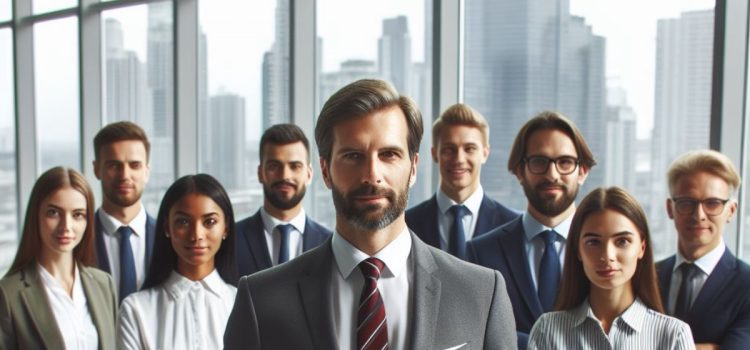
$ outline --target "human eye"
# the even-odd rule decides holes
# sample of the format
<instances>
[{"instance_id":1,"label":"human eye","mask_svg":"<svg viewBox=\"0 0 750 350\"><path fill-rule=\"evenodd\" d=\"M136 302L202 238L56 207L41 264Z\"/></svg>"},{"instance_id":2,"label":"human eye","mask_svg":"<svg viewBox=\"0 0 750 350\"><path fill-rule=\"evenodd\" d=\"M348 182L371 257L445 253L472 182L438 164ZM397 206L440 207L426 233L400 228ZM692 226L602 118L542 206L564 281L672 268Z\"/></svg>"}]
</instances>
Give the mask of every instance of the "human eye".
<instances>
[{"instance_id":1,"label":"human eye","mask_svg":"<svg viewBox=\"0 0 750 350\"><path fill-rule=\"evenodd\" d=\"M83 211L78 211L73 213L73 217L77 220L85 220L86 218L86 213Z\"/></svg>"},{"instance_id":2,"label":"human eye","mask_svg":"<svg viewBox=\"0 0 750 350\"><path fill-rule=\"evenodd\" d=\"M48 208L45 214L46 214L47 217L55 217L59 215L59 211L55 208Z\"/></svg>"},{"instance_id":3,"label":"human eye","mask_svg":"<svg viewBox=\"0 0 750 350\"><path fill-rule=\"evenodd\" d=\"M212 217L211 218L207 218L204 222L204 226L208 227L212 227L218 224L218 220L216 218Z\"/></svg>"},{"instance_id":4,"label":"human eye","mask_svg":"<svg viewBox=\"0 0 750 350\"><path fill-rule=\"evenodd\" d=\"M348 152L342 155L342 157L343 159L351 161L356 161L361 159L362 157L363 156L359 153L357 152Z\"/></svg>"},{"instance_id":5,"label":"human eye","mask_svg":"<svg viewBox=\"0 0 750 350\"><path fill-rule=\"evenodd\" d=\"M290 168L295 171L298 171L302 169L303 167L304 166L300 163L296 162L290 164Z\"/></svg>"},{"instance_id":6,"label":"human eye","mask_svg":"<svg viewBox=\"0 0 750 350\"><path fill-rule=\"evenodd\" d=\"M595 238L591 238L589 239L585 239L584 241L584 245L587 246L593 247L594 246L598 246L600 242L599 241L599 240Z\"/></svg>"},{"instance_id":7,"label":"human eye","mask_svg":"<svg viewBox=\"0 0 750 350\"><path fill-rule=\"evenodd\" d=\"M703 203L706 208L710 210L714 209L718 209L722 207L724 202L721 200L714 198L710 198L712 199L706 199Z\"/></svg>"},{"instance_id":8,"label":"human eye","mask_svg":"<svg viewBox=\"0 0 750 350\"><path fill-rule=\"evenodd\" d=\"M188 219L184 217L176 217L174 220L174 224L177 226L187 226L189 223Z\"/></svg>"},{"instance_id":9,"label":"human eye","mask_svg":"<svg viewBox=\"0 0 750 350\"><path fill-rule=\"evenodd\" d=\"M630 240L627 238L621 237L623 238L618 238L615 242L616 246L621 247L625 247L629 245L630 244Z\"/></svg>"},{"instance_id":10,"label":"human eye","mask_svg":"<svg viewBox=\"0 0 750 350\"><path fill-rule=\"evenodd\" d=\"M452 155L456 153L456 151L455 147L445 146L440 148L440 153L444 155Z\"/></svg>"},{"instance_id":11,"label":"human eye","mask_svg":"<svg viewBox=\"0 0 750 350\"><path fill-rule=\"evenodd\" d=\"M474 145L469 145L464 148L464 149L466 153L473 153L477 151L478 149L478 147Z\"/></svg>"},{"instance_id":12,"label":"human eye","mask_svg":"<svg viewBox=\"0 0 750 350\"><path fill-rule=\"evenodd\" d=\"M557 164L562 167L569 168L575 165L576 161L575 158L569 157L562 157L557 159Z\"/></svg>"},{"instance_id":13,"label":"human eye","mask_svg":"<svg viewBox=\"0 0 750 350\"><path fill-rule=\"evenodd\" d=\"M137 161L133 162L130 162L129 165L131 169L139 169L143 166L141 162Z\"/></svg>"},{"instance_id":14,"label":"human eye","mask_svg":"<svg viewBox=\"0 0 750 350\"><path fill-rule=\"evenodd\" d=\"M382 158L389 159L394 159L399 157L399 153L395 151L391 150L387 150L380 153L380 157Z\"/></svg>"}]
</instances>

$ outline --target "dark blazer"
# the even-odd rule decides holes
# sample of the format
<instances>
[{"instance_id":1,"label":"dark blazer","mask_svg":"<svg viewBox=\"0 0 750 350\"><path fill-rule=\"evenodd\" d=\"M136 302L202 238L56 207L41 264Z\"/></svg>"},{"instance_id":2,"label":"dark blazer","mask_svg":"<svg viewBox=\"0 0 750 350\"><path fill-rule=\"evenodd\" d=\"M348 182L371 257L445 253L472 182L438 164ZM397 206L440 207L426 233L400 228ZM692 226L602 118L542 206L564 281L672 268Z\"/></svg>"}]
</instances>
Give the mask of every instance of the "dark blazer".
<instances>
[{"instance_id":1,"label":"dark blazer","mask_svg":"<svg viewBox=\"0 0 750 350\"><path fill-rule=\"evenodd\" d=\"M412 234L412 249L407 263L411 264L414 279L410 282L413 289L412 310L410 314L410 349L445 349L466 343L461 349L516 349L516 342L510 302L505 292L504 281L499 273L464 262L444 252L428 246ZM330 301L334 258L330 238L322 245L282 265L241 278L234 307L227 324L224 340L225 349L337 349L333 311Z\"/></svg>"},{"instance_id":2,"label":"dark blazer","mask_svg":"<svg viewBox=\"0 0 750 350\"><path fill-rule=\"evenodd\" d=\"M405 217L408 227L422 240L426 243L441 250L440 234L439 231L439 210L435 194L431 198L417 205L406 211ZM473 237L477 237L518 217L520 213L506 207L494 200L490 198L485 194L482 200Z\"/></svg>"},{"instance_id":3,"label":"dark blazer","mask_svg":"<svg viewBox=\"0 0 750 350\"><path fill-rule=\"evenodd\" d=\"M103 271L111 274L111 267L104 241L102 238L104 234L103 227L98 214L98 209L95 215L96 233L97 267ZM146 273L148 272L152 255L154 243L154 239L156 234L156 223L154 218L147 214L146 229L146 249L144 271Z\"/></svg>"},{"instance_id":4,"label":"dark blazer","mask_svg":"<svg viewBox=\"0 0 750 350\"><path fill-rule=\"evenodd\" d=\"M476 264L500 271L506 281L506 286L513 308L518 338L518 345L520 349L525 349L528 342L528 335L532 327L543 311L537 292L533 282L532 272L528 262L528 256L526 252L526 239L521 216L520 216L506 224L468 242L467 247L467 260Z\"/></svg>"},{"instance_id":5,"label":"dark blazer","mask_svg":"<svg viewBox=\"0 0 750 350\"><path fill-rule=\"evenodd\" d=\"M692 307L684 321L689 324L696 343L714 343L719 344L721 349L750 349L750 266L735 257L727 248L720 260L706 281L695 300ZM663 303L666 307L669 303L669 291L672 274L676 258L673 256L660 262L656 266Z\"/></svg>"},{"instance_id":6,"label":"dark blazer","mask_svg":"<svg viewBox=\"0 0 750 350\"><path fill-rule=\"evenodd\" d=\"M41 280L38 274L36 263L31 263L26 267L0 280L0 349L64 349L64 339L57 324ZM87 299L87 305L93 322L98 332L99 342L99 349L115 349L115 327L118 303L116 297L114 284L110 275L94 268L79 266L80 280Z\"/></svg>"},{"instance_id":7,"label":"dark blazer","mask_svg":"<svg viewBox=\"0 0 750 350\"><path fill-rule=\"evenodd\" d=\"M260 211L259 209L255 214L236 223L235 227L237 239L235 244L236 250L236 259L238 268L239 276L249 275L273 266L270 253L268 251L266 237ZM331 231L317 223L313 221L310 217L306 217L303 238L303 251L307 251L320 245L328 238L332 235Z\"/></svg>"}]
</instances>

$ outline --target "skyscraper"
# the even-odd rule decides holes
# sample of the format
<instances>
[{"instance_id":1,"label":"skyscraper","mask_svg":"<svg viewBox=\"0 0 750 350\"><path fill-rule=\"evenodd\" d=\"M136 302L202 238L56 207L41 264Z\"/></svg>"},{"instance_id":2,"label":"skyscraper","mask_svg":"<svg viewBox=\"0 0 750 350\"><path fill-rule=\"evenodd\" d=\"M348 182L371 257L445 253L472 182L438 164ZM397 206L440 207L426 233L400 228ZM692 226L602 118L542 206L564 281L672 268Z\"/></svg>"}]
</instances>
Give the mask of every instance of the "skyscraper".
<instances>
[{"instance_id":1,"label":"skyscraper","mask_svg":"<svg viewBox=\"0 0 750 350\"><path fill-rule=\"evenodd\" d=\"M275 12L275 40L269 51L264 54L262 69L263 98L262 103L263 114L262 121L264 129L279 123L287 123L291 121L290 108L291 103L290 96L290 25L289 21L290 13L290 0L278 0Z\"/></svg>"},{"instance_id":2,"label":"skyscraper","mask_svg":"<svg viewBox=\"0 0 750 350\"><path fill-rule=\"evenodd\" d=\"M126 120L136 123L147 130L151 130L153 126L149 111L149 101L146 89L145 67L135 51L124 49L124 35L121 24L117 19L109 18L105 20L104 32L105 36L105 50L104 54L105 70L104 79L105 93L104 120L108 122L120 120Z\"/></svg>"},{"instance_id":3,"label":"skyscraper","mask_svg":"<svg viewBox=\"0 0 750 350\"><path fill-rule=\"evenodd\" d=\"M394 18L383 19L382 34L378 41L378 63L380 75L382 78L392 83L397 90L403 94L411 94L411 70L412 66L411 51L411 40L408 28L407 16L399 16Z\"/></svg>"},{"instance_id":4,"label":"skyscraper","mask_svg":"<svg viewBox=\"0 0 750 350\"><path fill-rule=\"evenodd\" d=\"M204 160L204 169L211 169L212 173L223 185L230 192L243 189L247 186L245 171L245 99L239 95L228 93L214 94L209 99L209 110L211 121L208 125L209 129L202 131L207 133L208 156Z\"/></svg>"}]
</instances>

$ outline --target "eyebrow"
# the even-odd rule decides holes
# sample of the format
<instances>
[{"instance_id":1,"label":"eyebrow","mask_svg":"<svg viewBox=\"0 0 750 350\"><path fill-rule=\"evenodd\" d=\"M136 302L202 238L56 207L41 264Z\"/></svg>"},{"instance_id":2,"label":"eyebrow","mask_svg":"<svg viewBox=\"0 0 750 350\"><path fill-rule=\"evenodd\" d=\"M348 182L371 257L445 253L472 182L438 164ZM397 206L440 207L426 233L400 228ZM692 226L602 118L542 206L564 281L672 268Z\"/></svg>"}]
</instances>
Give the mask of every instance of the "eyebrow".
<instances>
[{"instance_id":1,"label":"eyebrow","mask_svg":"<svg viewBox=\"0 0 750 350\"><path fill-rule=\"evenodd\" d=\"M190 217L192 217L192 215L186 212L179 210L178 209L175 213L175 215L180 215ZM205 214L204 214L200 217L205 217L214 216L214 215L218 216L220 214L217 212L210 212Z\"/></svg>"},{"instance_id":2,"label":"eyebrow","mask_svg":"<svg viewBox=\"0 0 750 350\"><path fill-rule=\"evenodd\" d=\"M48 204L48 208L50 207L61 211L65 211L65 209L52 203ZM86 208L73 208L75 209L70 210L74 212L79 211L86 211Z\"/></svg>"},{"instance_id":3,"label":"eyebrow","mask_svg":"<svg viewBox=\"0 0 750 350\"><path fill-rule=\"evenodd\" d=\"M621 231L612 235L612 237L628 236L633 235L634 235L634 233L629 231ZM594 232L587 232L582 235L582 238L593 237L601 237L602 235L598 233Z\"/></svg>"}]
</instances>

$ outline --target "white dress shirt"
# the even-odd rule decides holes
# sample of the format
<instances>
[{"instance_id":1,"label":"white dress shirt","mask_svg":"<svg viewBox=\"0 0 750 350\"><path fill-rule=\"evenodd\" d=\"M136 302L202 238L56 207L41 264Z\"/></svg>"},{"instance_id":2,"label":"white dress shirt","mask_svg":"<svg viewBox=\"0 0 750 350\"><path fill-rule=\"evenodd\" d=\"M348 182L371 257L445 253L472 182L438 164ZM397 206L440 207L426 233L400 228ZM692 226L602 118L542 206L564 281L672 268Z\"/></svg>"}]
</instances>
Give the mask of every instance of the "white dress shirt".
<instances>
[{"instance_id":1,"label":"white dress shirt","mask_svg":"<svg viewBox=\"0 0 750 350\"><path fill-rule=\"evenodd\" d=\"M264 230L268 251L271 258L272 266L278 265L279 249L281 244L279 231L276 227L283 224L290 224L294 227L289 236L288 244L289 250L289 260L301 255L303 251L303 237L306 220L306 215L304 209L301 209L297 216L293 217L289 222L282 221L270 215L261 207L260 211L262 221L264 226Z\"/></svg>"},{"instance_id":2,"label":"white dress shirt","mask_svg":"<svg viewBox=\"0 0 750 350\"><path fill-rule=\"evenodd\" d=\"M192 281L174 271L162 285L137 292L130 295L122 303L118 320L117 341L117 349L223 349L223 336L227 321L233 306L237 288L226 283L215 270L201 281Z\"/></svg>"},{"instance_id":3,"label":"white dress shirt","mask_svg":"<svg viewBox=\"0 0 750 350\"><path fill-rule=\"evenodd\" d=\"M718 246L713 249L700 258L693 262L700 272L693 279L691 285L692 293L692 297L689 304L692 305L710 275L721 259L726 249L725 245L722 238ZM675 313L676 301L682 281L682 272L679 268L682 262L690 262L680 254L678 249L672 273L672 277L670 282L668 311L671 315Z\"/></svg>"},{"instance_id":4,"label":"white dress shirt","mask_svg":"<svg viewBox=\"0 0 750 350\"><path fill-rule=\"evenodd\" d=\"M544 253L545 243L541 233L547 230L554 230L558 235L558 239L554 244L558 253L560 261L561 273L564 266L565 246L573 216L572 214L555 227L548 227L540 223L531 215L526 211L522 217L522 223L526 239L526 251L528 259L528 263L531 268L534 287L537 288L540 271L541 261Z\"/></svg>"},{"instance_id":5,"label":"white dress shirt","mask_svg":"<svg viewBox=\"0 0 750 350\"><path fill-rule=\"evenodd\" d=\"M82 349L98 349L99 344L98 332L94 324L87 306L87 299L81 281L78 268L74 264L74 281L72 293L72 299L67 292L53 276L42 266L38 264L38 272L57 325L63 338L64 342L65 348L69 350ZM44 302L39 299L34 302Z\"/></svg>"},{"instance_id":6,"label":"white dress shirt","mask_svg":"<svg viewBox=\"0 0 750 350\"><path fill-rule=\"evenodd\" d=\"M440 237L441 250L448 250L450 238L450 234L453 223L453 215L450 211L451 206L463 204L471 214L463 216L462 220L466 241L471 240L474 236L474 232L477 224L477 220L479 212L484 195L483 189L480 185L475 192L471 195L462 203L455 202L439 189L437 192L436 197L439 213L438 226Z\"/></svg>"},{"instance_id":7,"label":"white dress shirt","mask_svg":"<svg viewBox=\"0 0 750 350\"><path fill-rule=\"evenodd\" d=\"M102 225L104 234L102 236L110 265L110 272L113 278L116 290L119 291L120 275L120 243L121 237L117 230L122 226L129 226L134 232L129 238L133 252L136 272L136 290L140 289L145 280L146 270L145 272L146 234L147 214L142 204L141 209L132 221L126 225L107 213L101 208L97 211L99 219Z\"/></svg>"},{"instance_id":8,"label":"white dress shirt","mask_svg":"<svg viewBox=\"0 0 750 350\"><path fill-rule=\"evenodd\" d=\"M410 281L413 281L413 272L407 262L411 249L412 242L409 230L405 228L396 239L391 242L374 256L384 262L385 267L378 281L378 288L385 306L389 345L390 349L407 349L409 342L409 315L411 295ZM344 349L356 349L356 340L357 314L360 296L364 285L364 279L357 265L362 261L370 257L346 241L339 233L335 232L332 239L332 247L334 258L332 266L332 302L335 327L339 348Z\"/></svg>"}]
</instances>

